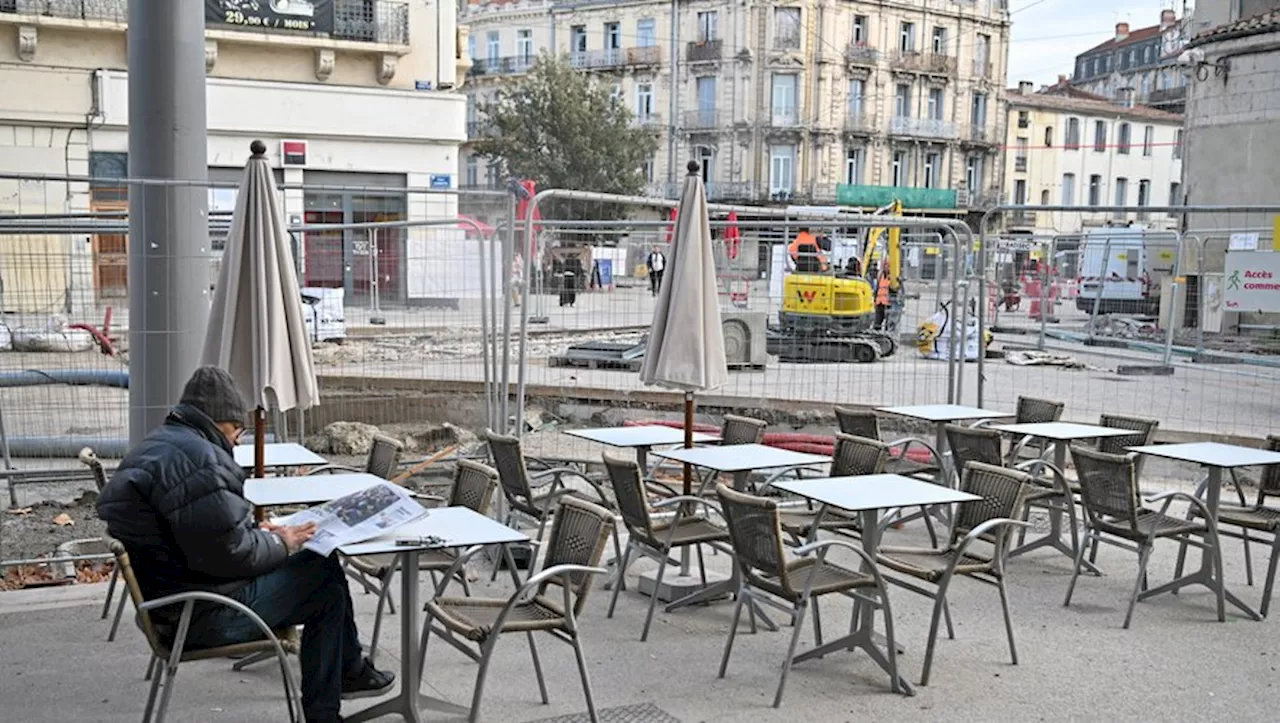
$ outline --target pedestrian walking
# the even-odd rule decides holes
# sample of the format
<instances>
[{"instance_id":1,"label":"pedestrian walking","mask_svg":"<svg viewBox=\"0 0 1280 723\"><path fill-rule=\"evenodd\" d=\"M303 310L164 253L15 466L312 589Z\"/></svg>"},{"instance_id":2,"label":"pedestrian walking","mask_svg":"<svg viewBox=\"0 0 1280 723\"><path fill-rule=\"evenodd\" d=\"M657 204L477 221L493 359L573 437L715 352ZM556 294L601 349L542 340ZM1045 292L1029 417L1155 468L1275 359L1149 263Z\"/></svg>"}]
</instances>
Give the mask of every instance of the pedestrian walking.
<instances>
[{"instance_id":1,"label":"pedestrian walking","mask_svg":"<svg viewBox=\"0 0 1280 723\"><path fill-rule=\"evenodd\" d=\"M646 264L649 270L649 277L652 295L656 296L661 288L662 278L665 270L666 258L659 246L654 246L647 259Z\"/></svg>"}]
</instances>

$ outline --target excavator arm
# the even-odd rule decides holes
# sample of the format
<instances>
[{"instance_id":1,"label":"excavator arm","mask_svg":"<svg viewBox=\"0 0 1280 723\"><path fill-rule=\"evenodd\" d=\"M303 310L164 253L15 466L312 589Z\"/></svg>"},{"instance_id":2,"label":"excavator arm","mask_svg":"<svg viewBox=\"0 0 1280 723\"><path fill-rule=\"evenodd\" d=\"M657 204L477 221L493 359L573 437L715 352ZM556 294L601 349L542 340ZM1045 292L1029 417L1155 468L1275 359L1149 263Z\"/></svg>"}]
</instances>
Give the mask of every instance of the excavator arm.
<instances>
[{"instance_id":1,"label":"excavator arm","mask_svg":"<svg viewBox=\"0 0 1280 723\"><path fill-rule=\"evenodd\" d=\"M862 267L864 271L868 269L875 250L880 243L881 237L887 233L887 251L885 255L885 262L888 266L887 270L889 274L890 288L899 288L901 281L901 227L878 227L871 229L862 261ZM891 203L875 211L872 215L886 215L896 218L902 215L902 203L896 200Z\"/></svg>"}]
</instances>

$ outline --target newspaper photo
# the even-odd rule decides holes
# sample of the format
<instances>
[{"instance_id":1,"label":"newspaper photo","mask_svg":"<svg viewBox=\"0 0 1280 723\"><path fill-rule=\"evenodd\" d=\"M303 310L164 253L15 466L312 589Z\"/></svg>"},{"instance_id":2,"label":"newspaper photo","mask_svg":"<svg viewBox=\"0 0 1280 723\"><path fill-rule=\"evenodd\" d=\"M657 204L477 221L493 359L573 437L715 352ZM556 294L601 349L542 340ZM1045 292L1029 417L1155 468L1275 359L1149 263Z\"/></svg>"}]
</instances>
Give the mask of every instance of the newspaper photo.
<instances>
[{"instance_id":1,"label":"newspaper photo","mask_svg":"<svg viewBox=\"0 0 1280 723\"><path fill-rule=\"evenodd\" d=\"M303 547L321 556L328 556L338 547L371 539L427 515L428 511L412 498L406 489L385 481L362 490L274 521L278 524L294 526L314 522L317 528L313 537Z\"/></svg>"}]
</instances>

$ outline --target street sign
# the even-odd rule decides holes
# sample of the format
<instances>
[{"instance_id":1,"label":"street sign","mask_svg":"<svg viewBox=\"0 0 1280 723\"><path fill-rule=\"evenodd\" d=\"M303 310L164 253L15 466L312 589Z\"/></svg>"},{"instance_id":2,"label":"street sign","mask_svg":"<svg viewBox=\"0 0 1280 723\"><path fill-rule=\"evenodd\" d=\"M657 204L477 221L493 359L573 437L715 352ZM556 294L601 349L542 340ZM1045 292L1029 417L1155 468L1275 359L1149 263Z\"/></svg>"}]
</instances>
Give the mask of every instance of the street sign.
<instances>
[{"instance_id":1,"label":"street sign","mask_svg":"<svg viewBox=\"0 0 1280 723\"><path fill-rule=\"evenodd\" d=\"M1238 312L1280 312L1280 252L1237 251L1226 254L1224 282L1224 300L1227 310Z\"/></svg>"},{"instance_id":2,"label":"street sign","mask_svg":"<svg viewBox=\"0 0 1280 723\"><path fill-rule=\"evenodd\" d=\"M450 189L452 186L452 176L449 174L434 174L430 176L430 187L433 189Z\"/></svg>"}]
</instances>

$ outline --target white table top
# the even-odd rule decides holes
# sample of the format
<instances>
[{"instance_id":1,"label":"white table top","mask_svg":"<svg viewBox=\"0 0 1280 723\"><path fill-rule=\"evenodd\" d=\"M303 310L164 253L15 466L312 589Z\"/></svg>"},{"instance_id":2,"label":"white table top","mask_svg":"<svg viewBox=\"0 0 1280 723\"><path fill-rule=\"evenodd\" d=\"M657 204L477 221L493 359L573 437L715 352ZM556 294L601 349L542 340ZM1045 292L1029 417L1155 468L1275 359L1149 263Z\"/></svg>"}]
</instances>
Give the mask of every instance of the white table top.
<instances>
[{"instance_id":1,"label":"white table top","mask_svg":"<svg viewBox=\"0 0 1280 723\"><path fill-rule=\"evenodd\" d=\"M379 476L365 473L347 473L343 474L318 474L313 476L254 478L246 480L244 488L246 500L258 507L321 504L357 492L383 481Z\"/></svg>"},{"instance_id":2,"label":"white table top","mask_svg":"<svg viewBox=\"0 0 1280 723\"><path fill-rule=\"evenodd\" d=\"M1030 436L1037 438L1062 441L1133 435L1136 431L1125 429L1093 425L1062 422L993 425L992 429L1012 434Z\"/></svg>"},{"instance_id":3,"label":"white table top","mask_svg":"<svg viewBox=\"0 0 1280 723\"><path fill-rule=\"evenodd\" d=\"M743 472L757 470L804 466L831 463L831 456L803 453L757 444L723 446L673 449L654 452L657 456L678 462L685 463L719 472Z\"/></svg>"},{"instance_id":4,"label":"white table top","mask_svg":"<svg viewBox=\"0 0 1280 723\"><path fill-rule=\"evenodd\" d=\"M1227 468L1280 464L1280 453L1254 448L1210 442L1173 444L1128 447L1129 450L1137 453L1196 463L1210 467Z\"/></svg>"},{"instance_id":5,"label":"white table top","mask_svg":"<svg viewBox=\"0 0 1280 723\"><path fill-rule=\"evenodd\" d=\"M936 404L934 405L916 405L878 408L878 411L893 415L914 418L934 422L950 422L962 420L1010 417L1014 414L970 406L949 404Z\"/></svg>"},{"instance_id":6,"label":"white table top","mask_svg":"<svg viewBox=\"0 0 1280 723\"><path fill-rule=\"evenodd\" d=\"M397 528L386 534L364 542L343 546L338 549L345 555L354 556L395 553L411 550L414 546L397 545L398 540L416 540L429 537L443 538L444 542L431 546L437 548L469 547L475 545L503 544L528 542L530 537L465 507L432 508L426 516ZM426 544L417 549L427 549Z\"/></svg>"},{"instance_id":7,"label":"white table top","mask_svg":"<svg viewBox=\"0 0 1280 723\"><path fill-rule=\"evenodd\" d=\"M684 430L660 425L644 425L638 426L566 430L566 434L610 446L621 448L646 448L665 445L676 445L684 443ZM695 444L719 441L719 435L693 432L693 440Z\"/></svg>"},{"instance_id":8,"label":"white table top","mask_svg":"<svg viewBox=\"0 0 1280 723\"><path fill-rule=\"evenodd\" d=\"M271 443L264 445L265 467L269 468L278 467L318 466L328 463L325 459L312 452L300 444L294 443ZM254 464L254 446L250 445L237 445L234 449L234 457L238 465L244 468L252 468Z\"/></svg>"},{"instance_id":9,"label":"white table top","mask_svg":"<svg viewBox=\"0 0 1280 723\"><path fill-rule=\"evenodd\" d=\"M953 503L982 499L978 496L913 478L890 474L796 480L788 480L775 483L774 487L811 500L849 511L859 511Z\"/></svg>"}]
</instances>

